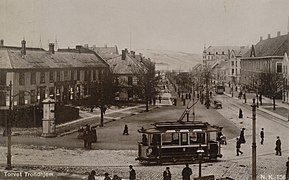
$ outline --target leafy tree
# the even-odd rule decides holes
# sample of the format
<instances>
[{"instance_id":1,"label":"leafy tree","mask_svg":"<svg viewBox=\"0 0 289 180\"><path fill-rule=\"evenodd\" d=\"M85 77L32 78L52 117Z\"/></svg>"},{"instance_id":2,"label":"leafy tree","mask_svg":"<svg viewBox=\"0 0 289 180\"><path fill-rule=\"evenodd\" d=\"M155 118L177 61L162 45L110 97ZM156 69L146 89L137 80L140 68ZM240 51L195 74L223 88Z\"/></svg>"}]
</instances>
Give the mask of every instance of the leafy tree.
<instances>
[{"instance_id":1,"label":"leafy tree","mask_svg":"<svg viewBox=\"0 0 289 180\"><path fill-rule=\"evenodd\" d=\"M264 95L271 98L273 101L273 110L276 110L276 106L275 101L278 96L282 93L285 87L285 78L284 78L282 73L276 73L268 70L266 71L261 73L260 76L261 88L262 90Z\"/></svg>"},{"instance_id":2,"label":"leafy tree","mask_svg":"<svg viewBox=\"0 0 289 180\"><path fill-rule=\"evenodd\" d=\"M109 71L105 71L101 74L100 79L100 81L98 82L93 82L91 86L91 96L92 110L94 107L98 107L100 109L101 113L101 117L100 126L103 127L104 123L104 115L108 107L109 107L114 104L115 92L115 87L113 74Z\"/></svg>"}]
</instances>

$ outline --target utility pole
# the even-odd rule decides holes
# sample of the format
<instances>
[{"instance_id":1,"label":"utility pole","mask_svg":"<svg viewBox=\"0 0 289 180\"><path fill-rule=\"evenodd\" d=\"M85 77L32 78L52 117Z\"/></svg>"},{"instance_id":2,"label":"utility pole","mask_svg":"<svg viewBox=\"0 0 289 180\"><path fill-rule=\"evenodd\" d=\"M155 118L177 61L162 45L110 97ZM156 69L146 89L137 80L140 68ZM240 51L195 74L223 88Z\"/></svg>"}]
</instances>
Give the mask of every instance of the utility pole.
<instances>
[{"instance_id":1,"label":"utility pole","mask_svg":"<svg viewBox=\"0 0 289 180\"><path fill-rule=\"evenodd\" d=\"M8 87L9 93L9 109L7 121L7 135L8 139L7 144L7 165L5 169L7 170L11 170L12 169L11 160L12 155L11 154L11 125L12 121L11 123L12 117L12 83L11 80Z\"/></svg>"},{"instance_id":2,"label":"utility pole","mask_svg":"<svg viewBox=\"0 0 289 180\"><path fill-rule=\"evenodd\" d=\"M256 180L256 146L257 148L256 143L256 109L257 105L255 104L255 100L253 97L253 104L251 105L252 109L252 128L253 132L252 137L252 180Z\"/></svg>"}]
</instances>

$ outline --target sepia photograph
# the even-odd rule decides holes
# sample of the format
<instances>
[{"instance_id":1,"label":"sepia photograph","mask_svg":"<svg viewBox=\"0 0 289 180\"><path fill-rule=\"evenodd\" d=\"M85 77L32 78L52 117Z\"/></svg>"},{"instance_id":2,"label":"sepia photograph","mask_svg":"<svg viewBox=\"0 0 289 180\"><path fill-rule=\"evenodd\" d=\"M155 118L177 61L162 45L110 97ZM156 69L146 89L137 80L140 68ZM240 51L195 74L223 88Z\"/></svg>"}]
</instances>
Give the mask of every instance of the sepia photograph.
<instances>
[{"instance_id":1,"label":"sepia photograph","mask_svg":"<svg viewBox=\"0 0 289 180\"><path fill-rule=\"evenodd\" d=\"M289 180L289 0L0 0L0 180Z\"/></svg>"}]
</instances>

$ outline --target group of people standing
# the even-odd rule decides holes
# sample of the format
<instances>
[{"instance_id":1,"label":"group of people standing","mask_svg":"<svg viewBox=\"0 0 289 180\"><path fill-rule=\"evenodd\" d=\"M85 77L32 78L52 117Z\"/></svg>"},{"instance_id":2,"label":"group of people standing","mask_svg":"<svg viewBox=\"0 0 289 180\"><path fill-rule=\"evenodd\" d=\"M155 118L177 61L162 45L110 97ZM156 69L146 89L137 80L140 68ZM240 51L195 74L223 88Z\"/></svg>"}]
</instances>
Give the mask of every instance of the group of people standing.
<instances>
[{"instance_id":1,"label":"group of people standing","mask_svg":"<svg viewBox=\"0 0 289 180\"><path fill-rule=\"evenodd\" d=\"M95 127L89 127L91 126L87 124L86 123L85 128L81 128L79 131L81 134L81 136L84 142L84 148L88 150L91 150L92 148L92 143L96 143L97 142L97 138L96 129Z\"/></svg>"}]
</instances>

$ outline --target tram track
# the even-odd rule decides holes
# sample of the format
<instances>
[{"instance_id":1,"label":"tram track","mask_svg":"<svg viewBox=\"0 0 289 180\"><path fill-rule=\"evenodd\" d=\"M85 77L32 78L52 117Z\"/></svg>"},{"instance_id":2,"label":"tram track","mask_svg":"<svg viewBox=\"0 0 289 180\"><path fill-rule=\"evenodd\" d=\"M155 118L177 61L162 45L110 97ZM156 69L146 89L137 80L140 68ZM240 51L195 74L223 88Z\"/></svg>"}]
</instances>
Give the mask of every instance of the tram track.
<instances>
[{"instance_id":1,"label":"tram track","mask_svg":"<svg viewBox=\"0 0 289 180\"><path fill-rule=\"evenodd\" d=\"M258 119L258 115L271 121L276 123L276 124L280 125L289 129L289 125L288 122L269 113L263 111L257 108L257 117ZM233 106L239 109L240 108L246 109L246 110L250 111L252 110L250 105L237 102L233 99L224 95L224 96L220 97L223 99L221 100L226 100L226 102L230 103L230 106L226 106L228 108L232 110L234 110L231 106Z\"/></svg>"}]
</instances>

